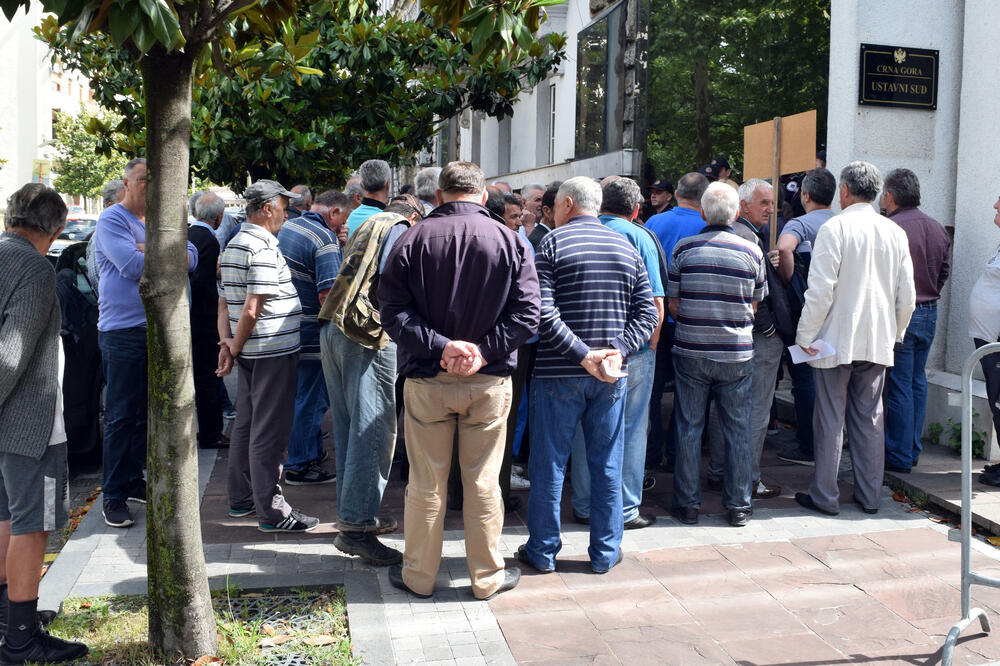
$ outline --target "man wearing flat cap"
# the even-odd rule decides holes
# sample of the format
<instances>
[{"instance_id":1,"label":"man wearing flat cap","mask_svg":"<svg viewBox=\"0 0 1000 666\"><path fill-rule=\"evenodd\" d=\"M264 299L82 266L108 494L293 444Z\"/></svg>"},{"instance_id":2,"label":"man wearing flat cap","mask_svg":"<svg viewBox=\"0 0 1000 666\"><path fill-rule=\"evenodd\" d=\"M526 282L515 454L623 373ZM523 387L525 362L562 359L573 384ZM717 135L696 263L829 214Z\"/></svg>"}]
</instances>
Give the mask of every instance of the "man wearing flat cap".
<instances>
[{"instance_id":1,"label":"man wearing flat cap","mask_svg":"<svg viewBox=\"0 0 1000 666\"><path fill-rule=\"evenodd\" d=\"M319 520L296 511L285 501L278 483L293 423L298 358L300 345L299 328L301 305L276 237L284 222L289 199L296 195L272 180L259 180L246 188L246 222L227 246L221 258L221 271L225 295L220 300L219 332L220 338L219 375L229 374L235 362L238 367L237 415L231 437L228 472L229 516L236 518L258 516L258 530L265 532L301 532L314 530Z\"/></svg>"}]
</instances>

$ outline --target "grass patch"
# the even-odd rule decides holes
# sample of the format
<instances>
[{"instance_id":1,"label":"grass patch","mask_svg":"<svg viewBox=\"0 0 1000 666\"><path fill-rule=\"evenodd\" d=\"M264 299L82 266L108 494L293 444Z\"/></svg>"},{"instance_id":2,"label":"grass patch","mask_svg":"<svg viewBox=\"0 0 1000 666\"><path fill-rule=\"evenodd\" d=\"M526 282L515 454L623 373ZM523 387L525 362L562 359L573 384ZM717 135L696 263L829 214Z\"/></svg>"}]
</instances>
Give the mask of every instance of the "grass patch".
<instances>
[{"instance_id":1,"label":"grass patch","mask_svg":"<svg viewBox=\"0 0 1000 666\"><path fill-rule=\"evenodd\" d=\"M233 586L213 593L219 642L218 657L227 665L241 665L281 663L292 655L315 664L354 666L362 662L352 655L343 589L327 590L293 590L289 592L242 592ZM147 643L148 613L145 596L104 596L87 598L71 598L64 602L63 611L50 627L51 632L62 637L85 642L90 648L89 663L149 666L180 663L155 652Z\"/></svg>"}]
</instances>

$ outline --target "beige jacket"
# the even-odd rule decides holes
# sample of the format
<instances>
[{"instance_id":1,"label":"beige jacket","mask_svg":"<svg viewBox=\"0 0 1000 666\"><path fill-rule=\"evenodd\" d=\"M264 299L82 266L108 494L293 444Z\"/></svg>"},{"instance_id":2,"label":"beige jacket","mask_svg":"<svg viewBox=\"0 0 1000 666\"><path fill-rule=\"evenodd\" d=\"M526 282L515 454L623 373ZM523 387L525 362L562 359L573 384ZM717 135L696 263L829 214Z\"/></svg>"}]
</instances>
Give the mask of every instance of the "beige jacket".
<instances>
[{"instance_id":1,"label":"beige jacket","mask_svg":"<svg viewBox=\"0 0 1000 666\"><path fill-rule=\"evenodd\" d=\"M810 362L813 367L827 369L861 360L892 367L894 343L902 341L915 305L916 296L907 236L903 230L889 219L878 214L869 203L854 203L821 227L814 244L804 305L797 330L796 343L806 348L818 339L824 340L836 350L836 355Z\"/></svg>"}]
</instances>

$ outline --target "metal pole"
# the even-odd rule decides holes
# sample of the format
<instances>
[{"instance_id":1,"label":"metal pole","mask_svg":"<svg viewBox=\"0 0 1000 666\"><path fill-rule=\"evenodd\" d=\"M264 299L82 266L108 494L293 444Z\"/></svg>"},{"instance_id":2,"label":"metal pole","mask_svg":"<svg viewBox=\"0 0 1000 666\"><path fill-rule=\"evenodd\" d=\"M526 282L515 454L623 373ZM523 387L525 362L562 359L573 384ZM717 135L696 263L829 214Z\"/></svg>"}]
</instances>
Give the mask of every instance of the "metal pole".
<instances>
[{"instance_id":1,"label":"metal pole","mask_svg":"<svg viewBox=\"0 0 1000 666\"><path fill-rule=\"evenodd\" d=\"M961 436L962 474L961 485L962 493L961 518L961 593L962 619L955 623L946 639L942 652L942 666L951 666L954 648L958 637L973 620L978 617L984 632L990 632L990 621L984 610L979 608L971 608L971 585L976 584L996 587L1000 587L1000 580L984 576L971 572L972 500L972 374L976 365L982 357L992 353L1000 352L1000 343L991 343L974 351L967 360L963 370L961 386L961 412L962 429Z\"/></svg>"}]
</instances>

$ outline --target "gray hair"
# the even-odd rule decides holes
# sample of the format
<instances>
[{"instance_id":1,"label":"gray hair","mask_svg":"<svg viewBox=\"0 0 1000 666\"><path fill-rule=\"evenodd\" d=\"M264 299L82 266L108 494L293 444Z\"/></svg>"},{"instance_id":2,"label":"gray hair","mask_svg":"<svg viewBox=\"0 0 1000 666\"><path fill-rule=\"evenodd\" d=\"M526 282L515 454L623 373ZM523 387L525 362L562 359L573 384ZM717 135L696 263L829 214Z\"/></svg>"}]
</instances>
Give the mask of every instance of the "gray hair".
<instances>
[{"instance_id":1,"label":"gray hair","mask_svg":"<svg viewBox=\"0 0 1000 666\"><path fill-rule=\"evenodd\" d=\"M536 183L530 183L520 188L520 193L523 197L527 198L529 193L536 190L544 193L545 189L543 185Z\"/></svg>"},{"instance_id":2,"label":"gray hair","mask_svg":"<svg viewBox=\"0 0 1000 666\"><path fill-rule=\"evenodd\" d=\"M374 159L365 162L358 168L358 175L361 180L361 187L364 192L377 192L383 190L391 178L391 172L389 164L386 161Z\"/></svg>"},{"instance_id":3,"label":"gray hair","mask_svg":"<svg viewBox=\"0 0 1000 666\"><path fill-rule=\"evenodd\" d=\"M147 161L146 158L135 158L127 162L123 170L123 177L128 178L130 173L136 166L140 165L146 165Z\"/></svg>"},{"instance_id":4,"label":"gray hair","mask_svg":"<svg viewBox=\"0 0 1000 666\"><path fill-rule=\"evenodd\" d=\"M841 172L840 177L841 184L846 186L848 191L851 196L861 201L871 202L877 198L882 185L882 180L880 172L873 164L863 161L854 161L845 166Z\"/></svg>"},{"instance_id":5,"label":"gray hair","mask_svg":"<svg viewBox=\"0 0 1000 666\"><path fill-rule=\"evenodd\" d=\"M630 217L635 209L643 200L640 187L634 180L624 177L616 177L605 185L602 189L602 200L601 211L607 213L624 217Z\"/></svg>"},{"instance_id":6,"label":"gray hair","mask_svg":"<svg viewBox=\"0 0 1000 666\"><path fill-rule=\"evenodd\" d=\"M290 191L295 193L299 196L290 199L290 205L291 205L301 210L306 210L311 206L313 199L311 190L307 185L301 184L292 187Z\"/></svg>"},{"instance_id":7,"label":"gray hair","mask_svg":"<svg viewBox=\"0 0 1000 666\"><path fill-rule=\"evenodd\" d=\"M196 213L196 206L201 197L208 193L205 191L196 191L190 196L188 203L188 209L189 215L198 219Z\"/></svg>"},{"instance_id":8,"label":"gray hair","mask_svg":"<svg viewBox=\"0 0 1000 666\"><path fill-rule=\"evenodd\" d=\"M50 236L64 226L68 210L65 203L55 190L38 183L27 183L8 198L5 219L7 227L28 230Z\"/></svg>"},{"instance_id":9,"label":"gray hair","mask_svg":"<svg viewBox=\"0 0 1000 666\"><path fill-rule=\"evenodd\" d=\"M350 202L355 196L359 197L363 196L363 191L360 178L354 176L345 183L344 193L347 195Z\"/></svg>"},{"instance_id":10,"label":"gray hair","mask_svg":"<svg viewBox=\"0 0 1000 666\"><path fill-rule=\"evenodd\" d=\"M418 197L427 201L433 201L441 171L441 167L426 167L418 172L414 179L414 188Z\"/></svg>"},{"instance_id":11,"label":"gray hair","mask_svg":"<svg viewBox=\"0 0 1000 666\"><path fill-rule=\"evenodd\" d=\"M101 193L103 203L105 208L116 203L121 199L124 188L124 182L120 179L114 179L107 182Z\"/></svg>"},{"instance_id":12,"label":"gray hair","mask_svg":"<svg viewBox=\"0 0 1000 666\"><path fill-rule=\"evenodd\" d=\"M218 221L219 217L225 210L225 202L216 194L209 192L204 192L197 201L195 208L196 209L195 218L200 221L208 223L214 223Z\"/></svg>"},{"instance_id":13,"label":"gray hair","mask_svg":"<svg viewBox=\"0 0 1000 666\"><path fill-rule=\"evenodd\" d=\"M674 193L676 198L692 201L700 201L709 183L708 179L702 173L691 172L686 174L679 179Z\"/></svg>"},{"instance_id":14,"label":"gray hair","mask_svg":"<svg viewBox=\"0 0 1000 666\"><path fill-rule=\"evenodd\" d=\"M448 163L442 170L439 176L438 187L442 192L451 193L481 194L485 189L485 177L480 167L472 162L454 161Z\"/></svg>"},{"instance_id":15,"label":"gray hair","mask_svg":"<svg viewBox=\"0 0 1000 666\"><path fill-rule=\"evenodd\" d=\"M335 190L326 190L315 197L314 201L314 205L319 205L328 208L338 208L342 210L349 208L350 204L349 196L345 193Z\"/></svg>"},{"instance_id":16,"label":"gray hair","mask_svg":"<svg viewBox=\"0 0 1000 666\"><path fill-rule=\"evenodd\" d=\"M739 211L739 197L736 190L726 184L719 182L709 183L701 200L702 211L707 223L714 226L729 226L737 218Z\"/></svg>"},{"instance_id":17,"label":"gray hair","mask_svg":"<svg viewBox=\"0 0 1000 666\"><path fill-rule=\"evenodd\" d=\"M884 190L892 195L897 207L916 207L920 205L920 188L919 181L915 173L908 169L900 168L892 171L887 174L884 181Z\"/></svg>"},{"instance_id":18,"label":"gray hair","mask_svg":"<svg viewBox=\"0 0 1000 666\"><path fill-rule=\"evenodd\" d=\"M801 190L810 197L810 199L819 204L825 206L830 206L836 193L836 180L832 172L822 167L808 171L802 181Z\"/></svg>"},{"instance_id":19,"label":"gray hair","mask_svg":"<svg viewBox=\"0 0 1000 666\"><path fill-rule=\"evenodd\" d=\"M601 209L602 197L602 192L600 184L592 178L581 176L576 176L567 180L560 186L556 196L557 201L567 197L571 198L578 209L592 214L596 216Z\"/></svg>"},{"instance_id":20,"label":"gray hair","mask_svg":"<svg viewBox=\"0 0 1000 666\"><path fill-rule=\"evenodd\" d=\"M752 178L741 184L738 189L739 200L747 203L751 203L757 190L761 187L765 187L773 189L770 183L762 179L756 178Z\"/></svg>"},{"instance_id":21,"label":"gray hair","mask_svg":"<svg viewBox=\"0 0 1000 666\"><path fill-rule=\"evenodd\" d=\"M274 202L283 195L278 194L266 199L252 199L246 203L245 211L246 219L248 220L262 211L264 207Z\"/></svg>"}]
</instances>

